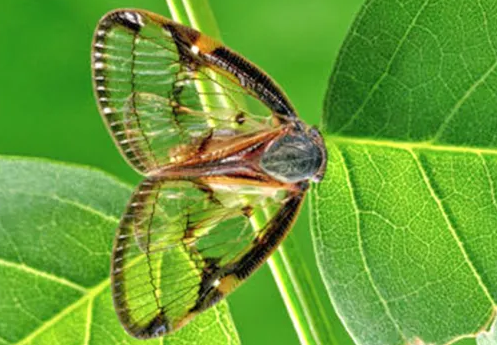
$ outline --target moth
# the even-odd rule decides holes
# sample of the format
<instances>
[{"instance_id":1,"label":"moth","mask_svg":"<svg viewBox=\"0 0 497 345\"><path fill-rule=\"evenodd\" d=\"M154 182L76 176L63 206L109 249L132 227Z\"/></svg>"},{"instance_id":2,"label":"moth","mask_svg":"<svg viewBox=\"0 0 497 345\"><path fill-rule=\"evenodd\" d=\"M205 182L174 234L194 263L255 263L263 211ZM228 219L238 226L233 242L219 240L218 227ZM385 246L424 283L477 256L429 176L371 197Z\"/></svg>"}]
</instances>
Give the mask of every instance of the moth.
<instances>
[{"instance_id":1,"label":"moth","mask_svg":"<svg viewBox=\"0 0 497 345\"><path fill-rule=\"evenodd\" d=\"M200 313L214 305L250 276L271 254L288 233L300 209L310 181L320 182L325 172L327 155L322 136L316 128L308 126L298 118L295 110L279 86L260 69L240 55L200 32L144 10L124 9L108 13L99 22L94 35L92 54L92 72L94 91L100 113L117 146L126 160L144 179L135 190L116 231L111 267L111 287L115 309L122 325L131 336L144 339L166 335L179 329Z\"/></svg>"}]
</instances>

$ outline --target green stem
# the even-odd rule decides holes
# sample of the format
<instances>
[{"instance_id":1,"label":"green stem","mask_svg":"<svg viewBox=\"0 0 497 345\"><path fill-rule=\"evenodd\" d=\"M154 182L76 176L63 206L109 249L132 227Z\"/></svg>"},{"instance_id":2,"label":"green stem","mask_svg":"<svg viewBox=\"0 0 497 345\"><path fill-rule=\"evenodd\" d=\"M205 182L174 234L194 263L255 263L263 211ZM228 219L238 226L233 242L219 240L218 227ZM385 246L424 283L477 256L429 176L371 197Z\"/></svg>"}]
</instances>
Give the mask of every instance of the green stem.
<instances>
[{"instance_id":1,"label":"green stem","mask_svg":"<svg viewBox=\"0 0 497 345\"><path fill-rule=\"evenodd\" d=\"M166 2L171 13L172 19L175 21L184 25L191 26L191 24L187 13L184 6L182 4L181 0L166 0Z\"/></svg>"},{"instance_id":2,"label":"green stem","mask_svg":"<svg viewBox=\"0 0 497 345\"><path fill-rule=\"evenodd\" d=\"M281 278L284 282L283 288L279 288L285 300L285 292L289 298L294 300L290 302L285 302L288 309L290 305L297 309L294 314L300 317L299 325L305 324L306 328L303 335L313 337L307 342L300 342L304 344L339 344L339 341L336 339L334 329L330 321L330 316L324 307L323 303L327 303L320 296L316 290L308 265L301 252L298 244L295 240L295 237L290 234L286 241L272 257L274 262L281 268L277 271L283 271L284 275Z\"/></svg>"},{"instance_id":3,"label":"green stem","mask_svg":"<svg viewBox=\"0 0 497 345\"><path fill-rule=\"evenodd\" d=\"M296 245L292 243L291 235L269 259L268 263L285 304L301 344L310 345L327 344L331 345L339 343L333 337L334 333L320 300L314 288L309 271ZM220 41L221 37L212 11L207 0L166 0L173 19L178 22L192 27ZM263 223L254 219L253 224L255 229L260 228ZM215 97L223 97L221 94Z\"/></svg>"},{"instance_id":4,"label":"green stem","mask_svg":"<svg viewBox=\"0 0 497 345\"><path fill-rule=\"evenodd\" d=\"M201 32L220 41L221 41L221 37L219 29L213 13L210 7L208 0L182 0L186 11L190 20L191 25L198 30L202 29Z\"/></svg>"}]
</instances>

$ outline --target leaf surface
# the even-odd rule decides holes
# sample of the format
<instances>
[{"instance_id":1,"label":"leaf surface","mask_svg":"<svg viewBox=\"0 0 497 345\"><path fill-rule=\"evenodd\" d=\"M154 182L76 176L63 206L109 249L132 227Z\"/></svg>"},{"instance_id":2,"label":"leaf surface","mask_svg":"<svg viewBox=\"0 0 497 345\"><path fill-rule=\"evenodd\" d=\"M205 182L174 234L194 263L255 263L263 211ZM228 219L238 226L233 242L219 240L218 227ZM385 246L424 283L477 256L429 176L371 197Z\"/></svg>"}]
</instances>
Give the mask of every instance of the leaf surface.
<instances>
[{"instance_id":1,"label":"leaf surface","mask_svg":"<svg viewBox=\"0 0 497 345\"><path fill-rule=\"evenodd\" d=\"M326 100L323 120L329 152L329 165L325 180L312 190L313 232L318 262L331 299L346 326L358 344L445 344L464 338L473 338L492 323L497 305L497 82L497 1L370 0L363 7L345 42L331 78Z\"/></svg>"},{"instance_id":2,"label":"leaf surface","mask_svg":"<svg viewBox=\"0 0 497 345\"><path fill-rule=\"evenodd\" d=\"M0 157L0 278L0 345L9 344L232 344L240 343L227 306L225 302L198 317L190 324L178 332L166 338L143 341L137 340L127 335L119 323L113 307L109 286L109 273L110 257L115 229L132 189L103 173L92 169L76 167L39 160Z\"/></svg>"}]
</instances>

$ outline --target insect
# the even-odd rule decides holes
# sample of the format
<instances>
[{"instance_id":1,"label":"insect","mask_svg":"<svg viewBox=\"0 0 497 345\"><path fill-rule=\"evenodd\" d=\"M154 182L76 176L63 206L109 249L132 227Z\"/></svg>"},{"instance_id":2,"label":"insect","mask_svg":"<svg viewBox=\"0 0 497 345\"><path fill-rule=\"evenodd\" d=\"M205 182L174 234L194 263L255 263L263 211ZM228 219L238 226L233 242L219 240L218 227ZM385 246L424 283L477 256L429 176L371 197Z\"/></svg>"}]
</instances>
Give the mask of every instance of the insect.
<instances>
[{"instance_id":1,"label":"insect","mask_svg":"<svg viewBox=\"0 0 497 345\"><path fill-rule=\"evenodd\" d=\"M303 123L282 91L265 73L240 55L199 32L147 11L130 9L113 11L102 18L96 29L93 42L92 67L94 90L100 112L116 144L127 162L145 178L136 189L129 202L116 232L111 265L111 285L115 309L122 324L128 333L137 338L148 338L166 335L177 330L189 322L194 316L211 307L232 291L263 263L288 233L301 206L310 181L319 182L324 176L327 155L322 137L318 130Z\"/></svg>"}]
</instances>

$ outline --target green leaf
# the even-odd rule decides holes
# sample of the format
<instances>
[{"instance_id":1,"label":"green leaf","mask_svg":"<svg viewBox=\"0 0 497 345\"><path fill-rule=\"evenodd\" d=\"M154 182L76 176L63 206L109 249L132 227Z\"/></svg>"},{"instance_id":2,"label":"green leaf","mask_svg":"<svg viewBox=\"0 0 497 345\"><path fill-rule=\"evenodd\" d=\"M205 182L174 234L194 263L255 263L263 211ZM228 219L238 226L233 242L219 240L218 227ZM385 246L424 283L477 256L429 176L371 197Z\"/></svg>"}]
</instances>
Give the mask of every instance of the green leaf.
<instances>
[{"instance_id":1,"label":"green leaf","mask_svg":"<svg viewBox=\"0 0 497 345\"><path fill-rule=\"evenodd\" d=\"M128 336L119 323L113 308L109 285L109 268L114 232L132 189L104 173L91 169L52 163L40 160L2 157L0 161L0 278L0 345L9 344L232 344L240 343L225 302L198 317L182 330L166 338L147 341L139 341Z\"/></svg>"},{"instance_id":2,"label":"green leaf","mask_svg":"<svg viewBox=\"0 0 497 345\"><path fill-rule=\"evenodd\" d=\"M329 164L326 179L313 190L313 232L319 266L330 296L341 318L357 344L446 344L464 338L474 338L492 323L497 307L497 96L497 29L496 2L483 0L398 1L370 0L363 7L344 44L331 79L325 102L323 125L327 133Z\"/></svg>"}]
</instances>

